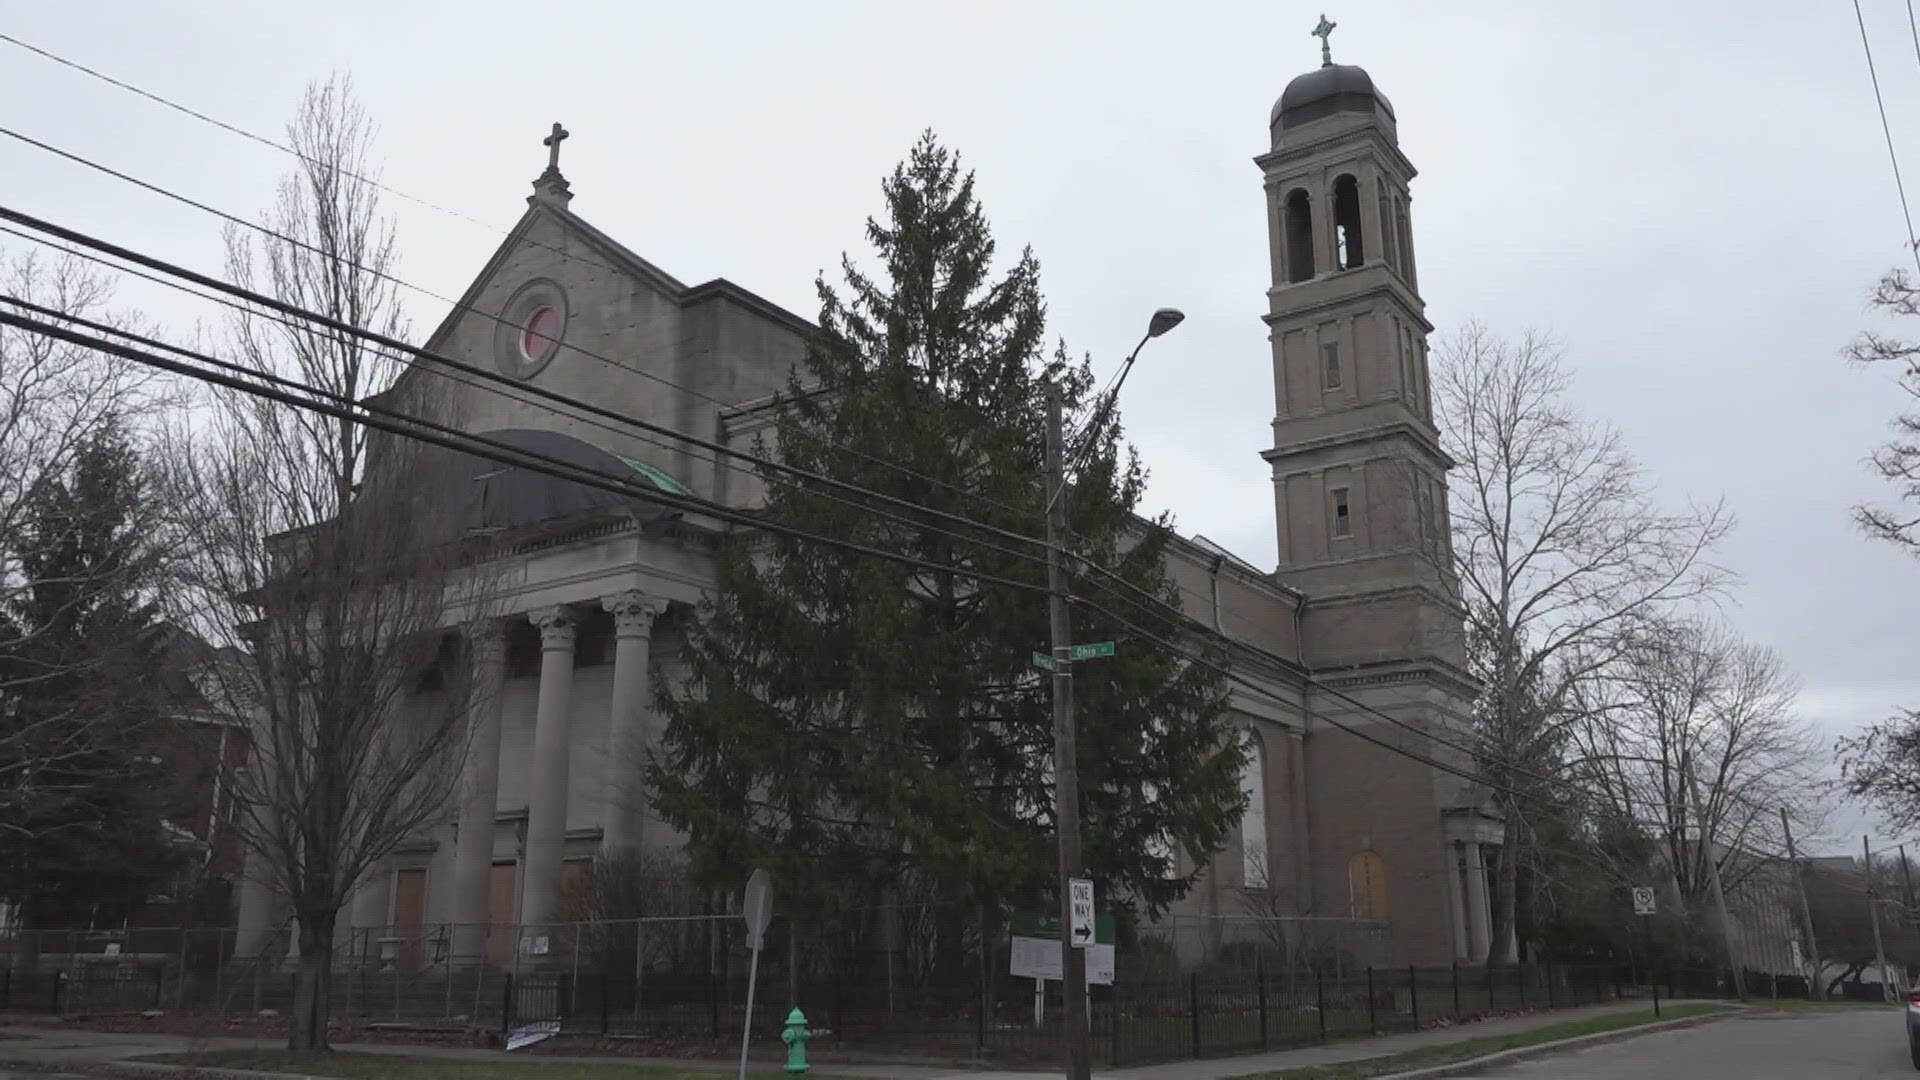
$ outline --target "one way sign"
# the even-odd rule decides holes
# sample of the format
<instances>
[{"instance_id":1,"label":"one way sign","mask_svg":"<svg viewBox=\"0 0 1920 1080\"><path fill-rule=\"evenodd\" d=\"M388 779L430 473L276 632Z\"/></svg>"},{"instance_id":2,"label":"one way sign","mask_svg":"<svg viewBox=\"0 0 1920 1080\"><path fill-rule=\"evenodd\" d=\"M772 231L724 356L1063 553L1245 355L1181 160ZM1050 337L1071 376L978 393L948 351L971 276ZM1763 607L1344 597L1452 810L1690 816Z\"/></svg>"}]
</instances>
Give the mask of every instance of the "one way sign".
<instances>
[{"instance_id":1,"label":"one way sign","mask_svg":"<svg viewBox=\"0 0 1920 1080\"><path fill-rule=\"evenodd\" d=\"M1093 882L1086 879L1070 879L1070 944L1077 948L1086 948L1093 944L1095 933L1095 908Z\"/></svg>"}]
</instances>

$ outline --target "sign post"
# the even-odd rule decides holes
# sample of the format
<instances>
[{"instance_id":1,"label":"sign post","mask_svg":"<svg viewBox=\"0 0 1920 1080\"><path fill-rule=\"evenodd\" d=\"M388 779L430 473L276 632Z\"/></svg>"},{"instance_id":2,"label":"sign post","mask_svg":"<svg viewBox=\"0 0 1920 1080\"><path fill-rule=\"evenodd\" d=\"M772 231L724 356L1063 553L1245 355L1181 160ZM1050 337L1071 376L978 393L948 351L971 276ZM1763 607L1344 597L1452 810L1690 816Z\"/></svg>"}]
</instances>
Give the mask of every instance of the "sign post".
<instances>
[{"instance_id":1,"label":"sign post","mask_svg":"<svg viewBox=\"0 0 1920 1080\"><path fill-rule=\"evenodd\" d=\"M740 1080L745 1080L746 1075L754 999L757 979L757 965L766 929L770 921L772 913L769 879L765 869L756 869L747 884L743 906L749 948L752 953L739 1073Z\"/></svg>"},{"instance_id":2,"label":"sign post","mask_svg":"<svg viewBox=\"0 0 1920 1080\"><path fill-rule=\"evenodd\" d=\"M1637 886L1631 889L1633 909L1635 915L1641 918L1646 931L1649 979L1652 989L1654 1014L1657 1019L1660 1015L1658 969L1654 955L1654 941L1652 927L1652 920L1657 910L1656 894L1654 888Z\"/></svg>"}]
</instances>

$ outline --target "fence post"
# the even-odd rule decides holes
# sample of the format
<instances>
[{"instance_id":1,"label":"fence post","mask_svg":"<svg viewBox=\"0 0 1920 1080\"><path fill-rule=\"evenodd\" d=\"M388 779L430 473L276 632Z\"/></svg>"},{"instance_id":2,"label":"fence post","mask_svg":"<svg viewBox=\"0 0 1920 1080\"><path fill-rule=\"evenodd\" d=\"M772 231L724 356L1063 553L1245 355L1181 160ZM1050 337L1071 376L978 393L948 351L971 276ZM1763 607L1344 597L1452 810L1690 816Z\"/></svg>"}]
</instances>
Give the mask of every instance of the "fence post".
<instances>
[{"instance_id":1,"label":"fence post","mask_svg":"<svg viewBox=\"0 0 1920 1080\"><path fill-rule=\"evenodd\" d=\"M711 1034L717 1037L720 1033L720 1007L718 981L717 974L710 965L708 984Z\"/></svg>"},{"instance_id":2,"label":"fence post","mask_svg":"<svg viewBox=\"0 0 1920 1080\"><path fill-rule=\"evenodd\" d=\"M53 1015L61 1015L61 991L66 978L66 971L62 969L54 972L51 994L51 1011Z\"/></svg>"},{"instance_id":3,"label":"fence post","mask_svg":"<svg viewBox=\"0 0 1920 1080\"><path fill-rule=\"evenodd\" d=\"M1420 1027L1417 991L1417 972L1415 966L1411 964L1408 966L1409 984L1410 1008L1414 1029L1418 1031Z\"/></svg>"},{"instance_id":4,"label":"fence post","mask_svg":"<svg viewBox=\"0 0 1920 1080\"><path fill-rule=\"evenodd\" d=\"M1557 1008L1554 984L1554 971L1552 963L1548 962L1545 968L1547 996L1549 1009Z\"/></svg>"},{"instance_id":5,"label":"fence post","mask_svg":"<svg viewBox=\"0 0 1920 1080\"><path fill-rule=\"evenodd\" d=\"M1189 999L1192 1057L1198 1059L1201 1055L1201 1036L1198 999L1198 972L1189 974Z\"/></svg>"},{"instance_id":6,"label":"fence post","mask_svg":"<svg viewBox=\"0 0 1920 1080\"><path fill-rule=\"evenodd\" d=\"M1656 1019L1660 1017L1659 981L1656 973L1650 973L1650 979L1652 991L1653 1007L1653 1011Z\"/></svg>"},{"instance_id":7,"label":"fence post","mask_svg":"<svg viewBox=\"0 0 1920 1080\"><path fill-rule=\"evenodd\" d=\"M1327 1016L1324 980L1324 968L1315 967L1319 1035L1321 1043L1327 1042Z\"/></svg>"},{"instance_id":8,"label":"fence post","mask_svg":"<svg viewBox=\"0 0 1920 1080\"><path fill-rule=\"evenodd\" d=\"M154 980L152 1009L159 1009L163 1001L165 967L164 963L160 966L156 967Z\"/></svg>"},{"instance_id":9,"label":"fence post","mask_svg":"<svg viewBox=\"0 0 1920 1080\"><path fill-rule=\"evenodd\" d=\"M513 973L510 969L503 973L502 1008L502 1033L503 1047L510 1034L513 1008Z\"/></svg>"},{"instance_id":10,"label":"fence post","mask_svg":"<svg viewBox=\"0 0 1920 1080\"><path fill-rule=\"evenodd\" d=\"M1457 960L1451 964L1451 980L1453 1003L1453 1015L1455 1020L1460 1019L1461 1007L1461 1002L1459 976L1459 966Z\"/></svg>"},{"instance_id":11,"label":"fence post","mask_svg":"<svg viewBox=\"0 0 1920 1080\"><path fill-rule=\"evenodd\" d=\"M1256 984L1259 1030L1259 1046L1264 1051L1268 1047L1267 1016L1267 1002L1263 958L1256 953Z\"/></svg>"},{"instance_id":12,"label":"fence post","mask_svg":"<svg viewBox=\"0 0 1920 1080\"><path fill-rule=\"evenodd\" d=\"M1120 1068L1122 1039L1121 1031L1122 1017L1120 986L1117 981L1110 989L1111 1005L1110 1050L1110 1067Z\"/></svg>"},{"instance_id":13,"label":"fence post","mask_svg":"<svg viewBox=\"0 0 1920 1080\"><path fill-rule=\"evenodd\" d=\"M179 960L177 973L176 1000L175 1007L176 1011L184 1011L187 977L187 963L189 932L183 928L180 932L180 939Z\"/></svg>"},{"instance_id":14,"label":"fence post","mask_svg":"<svg viewBox=\"0 0 1920 1080\"><path fill-rule=\"evenodd\" d=\"M608 977L605 972L601 972L599 976L600 1020L600 1031L604 1037L609 1031L609 1008Z\"/></svg>"},{"instance_id":15,"label":"fence post","mask_svg":"<svg viewBox=\"0 0 1920 1080\"><path fill-rule=\"evenodd\" d=\"M1377 1023L1374 976L1372 964L1366 967L1366 992L1369 1021L1369 1034L1377 1034L1379 1029Z\"/></svg>"},{"instance_id":16,"label":"fence post","mask_svg":"<svg viewBox=\"0 0 1920 1080\"><path fill-rule=\"evenodd\" d=\"M0 1012L6 1011L11 1005L11 982L12 970L10 966L5 969L0 969Z\"/></svg>"},{"instance_id":17,"label":"fence post","mask_svg":"<svg viewBox=\"0 0 1920 1080\"><path fill-rule=\"evenodd\" d=\"M1491 962L1491 954L1483 965L1487 996L1487 1012L1490 1014L1496 1011L1495 1000L1496 985L1495 981L1494 968Z\"/></svg>"},{"instance_id":18,"label":"fence post","mask_svg":"<svg viewBox=\"0 0 1920 1080\"><path fill-rule=\"evenodd\" d=\"M1519 1007L1526 1008L1525 964L1523 960L1516 963L1516 986Z\"/></svg>"}]
</instances>

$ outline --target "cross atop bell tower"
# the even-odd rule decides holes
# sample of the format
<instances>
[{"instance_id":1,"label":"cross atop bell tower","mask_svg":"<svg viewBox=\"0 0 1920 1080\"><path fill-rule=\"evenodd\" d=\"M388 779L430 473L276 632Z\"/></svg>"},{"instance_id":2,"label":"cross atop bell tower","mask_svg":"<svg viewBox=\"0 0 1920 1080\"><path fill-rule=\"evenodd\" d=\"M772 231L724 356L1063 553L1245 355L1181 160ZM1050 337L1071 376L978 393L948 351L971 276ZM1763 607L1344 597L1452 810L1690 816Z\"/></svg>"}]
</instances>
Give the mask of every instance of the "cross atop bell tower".
<instances>
[{"instance_id":1,"label":"cross atop bell tower","mask_svg":"<svg viewBox=\"0 0 1920 1080\"><path fill-rule=\"evenodd\" d=\"M1400 626L1435 625L1414 608L1445 603L1446 460L1433 423L1427 357L1428 324L1418 291L1408 188L1416 170L1398 148L1393 107L1363 68L1332 63L1326 40L1335 25L1323 18L1313 34L1321 39L1323 66L1291 81L1270 114L1271 150L1256 159L1264 174L1272 280L1267 296L1276 406L1272 448L1262 453L1274 475L1279 578L1313 597L1343 597L1381 614L1381 604L1413 604ZM1315 635L1316 662L1355 665L1384 654L1357 629L1354 641L1332 632ZM1403 657L1431 650L1402 641ZM1371 616L1352 624L1390 625Z\"/></svg>"},{"instance_id":2,"label":"cross atop bell tower","mask_svg":"<svg viewBox=\"0 0 1920 1080\"><path fill-rule=\"evenodd\" d=\"M572 197L569 185L559 168L560 144L572 134L558 122L554 122L549 135L541 141L548 149L548 163L546 169L534 182L534 195L529 197L529 203L542 203L564 208Z\"/></svg>"},{"instance_id":3,"label":"cross atop bell tower","mask_svg":"<svg viewBox=\"0 0 1920 1080\"><path fill-rule=\"evenodd\" d=\"M1321 39L1322 61L1322 67L1332 66L1330 51L1330 35L1336 29L1338 24L1329 21L1323 12L1316 27L1311 32L1311 36L1315 36Z\"/></svg>"}]
</instances>

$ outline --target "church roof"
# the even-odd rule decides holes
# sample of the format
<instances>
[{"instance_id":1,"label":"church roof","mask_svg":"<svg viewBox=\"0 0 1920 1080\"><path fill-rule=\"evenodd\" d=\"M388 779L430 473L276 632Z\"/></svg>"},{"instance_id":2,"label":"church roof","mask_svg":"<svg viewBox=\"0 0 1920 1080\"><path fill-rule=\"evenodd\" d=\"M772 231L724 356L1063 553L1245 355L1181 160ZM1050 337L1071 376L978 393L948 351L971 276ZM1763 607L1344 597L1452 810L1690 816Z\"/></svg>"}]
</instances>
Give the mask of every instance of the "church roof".
<instances>
[{"instance_id":1,"label":"church roof","mask_svg":"<svg viewBox=\"0 0 1920 1080\"><path fill-rule=\"evenodd\" d=\"M1293 126L1338 113L1372 114L1377 106L1390 120L1395 116L1387 97L1377 90L1369 74L1359 66L1327 64L1291 81L1270 112L1270 125Z\"/></svg>"},{"instance_id":2,"label":"church roof","mask_svg":"<svg viewBox=\"0 0 1920 1080\"><path fill-rule=\"evenodd\" d=\"M452 503L463 517L464 533L472 535L557 524L612 512L628 512L644 526L656 526L679 517L680 513L638 495L626 495L460 451L442 450L428 467L440 474L432 479L434 486L444 483L463 494ZM553 431L512 429L478 433L482 438L630 486L683 496L689 493L685 485L654 466L608 452L569 435Z\"/></svg>"}]
</instances>

